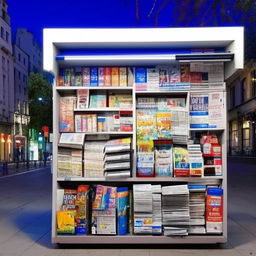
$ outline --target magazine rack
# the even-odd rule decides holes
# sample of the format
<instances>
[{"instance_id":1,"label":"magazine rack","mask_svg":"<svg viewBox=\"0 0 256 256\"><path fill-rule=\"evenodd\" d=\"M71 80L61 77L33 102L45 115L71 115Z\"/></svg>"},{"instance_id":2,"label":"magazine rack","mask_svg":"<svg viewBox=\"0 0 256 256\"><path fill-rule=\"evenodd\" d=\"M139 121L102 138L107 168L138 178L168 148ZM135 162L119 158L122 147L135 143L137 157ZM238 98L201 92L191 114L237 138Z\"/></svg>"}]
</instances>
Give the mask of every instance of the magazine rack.
<instances>
[{"instance_id":1,"label":"magazine rack","mask_svg":"<svg viewBox=\"0 0 256 256\"><path fill-rule=\"evenodd\" d=\"M60 96L73 94L83 87L57 87L56 78L58 77L59 67L82 66L134 66L167 65L174 62L224 62L225 79L229 78L239 69L243 69L243 27L221 27L219 28L168 28L146 29L44 29L44 69L52 73L55 78L53 86L53 174L52 201L52 239L53 243L115 244L163 244L222 243L227 241L227 165L226 161L227 135L227 126L226 113L224 117L224 129L210 128L197 128L189 129L190 134L200 131L213 131L220 134L222 150L222 165L223 175L211 177L156 177L146 178L136 177L136 98L140 95L174 95L183 94L188 98L192 90L160 91L136 91L135 86L131 88L97 87L87 89L91 90L129 91L133 96L133 132L103 132L98 134L130 135L133 137L134 165L132 177L124 179L119 178L108 180L104 178L57 178L57 157L59 138L59 100ZM89 235L85 236L57 235L56 227L57 189L84 183L95 184L121 184L147 183L158 184L185 184L189 182L200 182L200 184L221 184L224 191L224 208L223 231L222 235L190 235L183 237L175 237L144 235L109 236L97 236ZM208 87L201 89L200 84L198 89L194 89L193 93L202 93L210 91ZM114 111L110 109L102 109L102 111ZM226 93L224 88L223 92L225 100ZM227 105L224 99L225 110ZM87 136L95 133L86 133ZM73 111L80 111L78 108ZM214 86L210 89L214 91Z\"/></svg>"}]
</instances>

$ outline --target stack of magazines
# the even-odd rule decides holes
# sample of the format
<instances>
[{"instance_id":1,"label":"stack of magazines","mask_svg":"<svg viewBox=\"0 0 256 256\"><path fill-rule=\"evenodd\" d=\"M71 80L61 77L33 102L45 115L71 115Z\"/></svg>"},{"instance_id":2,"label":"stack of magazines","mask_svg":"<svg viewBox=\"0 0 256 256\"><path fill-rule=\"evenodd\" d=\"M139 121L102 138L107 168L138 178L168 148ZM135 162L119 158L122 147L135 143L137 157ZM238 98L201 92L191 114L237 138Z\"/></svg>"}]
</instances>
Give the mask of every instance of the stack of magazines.
<instances>
[{"instance_id":1,"label":"stack of magazines","mask_svg":"<svg viewBox=\"0 0 256 256\"><path fill-rule=\"evenodd\" d=\"M106 141L86 141L84 145L84 173L85 177L103 177L104 175L104 154L103 152Z\"/></svg>"},{"instance_id":2,"label":"stack of magazines","mask_svg":"<svg viewBox=\"0 0 256 256\"><path fill-rule=\"evenodd\" d=\"M174 186L162 186L162 218L164 229L164 236L188 235L188 231L190 218L189 211L189 190L187 185L178 185Z\"/></svg>"},{"instance_id":3,"label":"stack of magazines","mask_svg":"<svg viewBox=\"0 0 256 256\"><path fill-rule=\"evenodd\" d=\"M123 139L111 140L107 142L104 148L104 172L106 177L118 177L127 178L131 176L132 163L132 159L131 154L132 156L131 139L129 138L125 139Z\"/></svg>"},{"instance_id":4,"label":"stack of magazines","mask_svg":"<svg viewBox=\"0 0 256 256\"><path fill-rule=\"evenodd\" d=\"M188 185L189 190L190 194L189 198L190 218L190 223L189 234L204 234L206 233L205 226L205 196L206 186L204 185Z\"/></svg>"}]
</instances>

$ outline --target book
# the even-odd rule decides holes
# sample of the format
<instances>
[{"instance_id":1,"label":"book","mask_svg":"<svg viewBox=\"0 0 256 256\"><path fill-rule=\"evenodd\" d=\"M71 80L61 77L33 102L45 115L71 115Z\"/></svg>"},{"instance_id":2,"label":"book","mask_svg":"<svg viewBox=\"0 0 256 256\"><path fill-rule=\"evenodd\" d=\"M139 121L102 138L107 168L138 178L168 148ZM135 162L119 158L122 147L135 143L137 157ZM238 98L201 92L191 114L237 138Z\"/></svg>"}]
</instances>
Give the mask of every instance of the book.
<instances>
[{"instance_id":1,"label":"book","mask_svg":"<svg viewBox=\"0 0 256 256\"><path fill-rule=\"evenodd\" d=\"M60 97L59 104L60 108L59 109L59 131L62 132L74 132L74 108L76 101L76 97Z\"/></svg>"},{"instance_id":2,"label":"book","mask_svg":"<svg viewBox=\"0 0 256 256\"><path fill-rule=\"evenodd\" d=\"M60 234L74 234L75 232L75 224L74 211L57 211L56 215L57 217L57 233Z\"/></svg>"},{"instance_id":3,"label":"book","mask_svg":"<svg viewBox=\"0 0 256 256\"><path fill-rule=\"evenodd\" d=\"M169 69L169 82L172 83L180 83L181 79L180 68L180 64L172 64Z\"/></svg>"},{"instance_id":4,"label":"book","mask_svg":"<svg viewBox=\"0 0 256 256\"><path fill-rule=\"evenodd\" d=\"M188 151L186 148L180 147L174 147L173 150L173 154L174 172L174 177L189 177L190 172L190 168L188 156Z\"/></svg>"},{"instance_id":5,"label":"book","mask_svg":"<svg viewBox=\"0 0 256 256\"><path fill-rule=\"evenodd\" d=\"M83 146L85 135L86 134L80 133L61 133L59 141L59 145L57 146L66 147L64 146L69 147L82 148Z\"/></svg>"},{"instance_id":6,"label":"book","mask_svg":"<svg viewBox=\"0 0 256 256\"><path fill-rule=\"evenodd\" d=\"M128 187L118 187L117 190L117 224L118 222L117 233L119 235L126 235L128 232L128 217L129 199L129 191Z\"/></svg>"},{"instance_id":7,"label":"book","mask_svg":"<svg viewBox=\"0 0 256 256\"><path fill-rule=\"evenodd\" d=\"M99 87L103 87L104 85L104 67L98 67L98 85Z\"/></svg>"},{"instance_id":8,"label":"book","mask_svg":"<svg viewBox=\"0 0 256 256\"><path fill-rule=\"evenodd\" d=\"M58 86L64 86L64 69L60 69L59 72L57 83Z\"/></svg>"},{"instance_id":9,"label":"book","mask_svg":"<svg viewBox=\"0 0 256 256\"><path fill-rule=\"evenodd\" d=\"M87 89L81 89L77 90L77 108L80 109L87 109L89 105L89 90Z\"/></svg>"},{"instance_id":10,"label":"book","mask_svg":"<svg viewBox=\"0 0 256 256\"><path fill-rule=\"evenodd\" d=\"M119 86L122 87L127 87L127 68L125 67L119 67Z\"/></svg>"},{"instance_id":11,"label":"book","mask_svg":"<svg viewBox=\"0 0 256 256\"><path fill-rule=\"evenodd\" d=\"M173 163L172 156L173 152L172 151L172 140L154 140L155 154L155 175L158 176L173 176L173 170L172 161Z\"/></svg>"},{"instance_id":12,"label":"book","mask_svg":"<svg viewBox=\"0 0 256 256\"><path fill-rule=\"evenodd\" d=\"M163 88L168 87L170 82L169 79L169 67L167 66L160 66L158 67L159 69L159 85L160 89L162 86Z\"/></svg>"},{"instance_id":13,"label":"book","mask_svg":"<svg viewBox=\"0 0 256 256\"><path fill-rule=\"evenodd\" d=\"M159 88L159 72L158 68L147 68L147 90L152 90L150 91L158 90Z\"/></svg>"},{"instance_id":14,"label":"book","mask_svg":"<svg viewBox=\"0 0 256 256\"><path fill-rule=\"evenodd\" d=\"M108 186L97 185L96 188L96 192L95 199L93 202L92 207L91 228L91 232L92 234L109 235L116 235L116 218L117 192L117 188Z\"/></svg>"},{"instance_id":15,"label":"book","mask_svg":"<svg viewBox=\"0 0 256 256\"><path fill-rule=\"evenodd\" d=\"M225 123L224 120L224 97L223 92L213 92L208 94L209 99L208 106L208 112L209 128L224 128Z\"/></svg>"},{"instance_id":16,"label":"book","mask_svg":"<svg viewBox=\"0 0 256 256\"><path fill-rule=\"evenodd\" d=\"M157 126L158 138L171 138L171 116L172 116L170 112L157 112L156 115L156 122Z\"/></svg>"},{"instance_id":17,"label":"book","mask_svg":"<svg viewBox=\"0 0 256 256\"><path fill-rule=\"evenodd\" d=\"M74 77L75 75L74 82L74 86L82 86L82 68L80 67L75 67L74 72Z\"/></svg>"},{"instance_id":18,"label":"book","mask_svg":"<svg viewBox=\"0 0 256 256\"><path fill-rule=\"evenodd\" d=\"M132 111L120 111L120 131L127 132L132 132L133 130L133 115Z\"/></svg>"},{"instance_id":19,"label":"book","mask_svg":"<svg viewBox=\"0 0 256 256\"><path fill-rule=\"evenodd\" d=\"M92 94L90 95L90 99L89 108L105 108L107 105L107 98L106 93L98 93L96 94Z\"/></svg>"},{"instance_id":20,"label":"book","mask_svg":"<svg viewBox=\"0 0 256 256\"><path fill-rule=\"evenodd\" d=\"M82 85L85 87L89 87L90 85L90 68L88 67L83 67L82 70Z\"/></svg>"},{"instance_id":21,"label":"book","mask_svg":"<svg viewBox=\"0 0 256 256\"><path fill-rule=\"evenodd\" d=\"M192 94L190 97L190 128L208 128L209 124L208 101L209 102L208 94Z\"/></svg>"},{"instance_id":22,"label":"book","mask_svg":"<svg viewBox=\"0 0 256 256\"><path fill-rule=\"evenodd\" d=\"M95 87L99 86L98 85L98 68L96 67L91 67L90 70L90 86Z\"/></svg>"},{"instance_id":23,"label":"book","mask_svg":"<svg viewBox=\"0 0 256 256\"><path fill-rule=\"evenodd\" d=\"M119 84L119 68L117 67L112 67L111 70L111 77L112 85L113 87L117 87L121 86Z\"/></svg>"},{"instance_id":24,"label":"book","mask_svg":"<svg viewBox=\"0 0 256 256\"><path fill-rule=\"evenodd\" d=\"M206 205L206 232L209 233L214 233L219 234L223 232L223 189L219 188L209 188L211 187L207 188Z\"/></svg>"},{"instance_id":25,"label":"book","mask_svg":"<svg viewBox=\"0 0 256 256\"><path fill-rule=\"evenodd\" d=\"M111 71L111 67L104 67L104 85L105 87L109 87L112 86L111 77L112 76L111 73L112 73Z\"/></svg>"},{"instance_id":26,"label":"book","mask_svg":"<svg viewBox=\"0 0 256 256\"><path fill-rule=\"evenodd\" d=\"M135 67L135 80L136 90L139 91L147 90L147 69L144 67Z\"/></svg>"},{"instance_id":27,"label":"book","mask_svg":"<svg viewBox=\"0 0 256 256\"><path fill-rule=\"evenodd\" d=\"M180 80L182 83L186 83L190 82L190 65L188 64L181 64L180 67Z\"/></svg>"},{"instance_id":28,"label":"book","mask_svg":"<svg viewBox=\"0 0 256 256\"><path fill-rule=\"evenodd\" d=\"M108 106L111 108L118 108L127 109L132 108L132 95L128 94L117 94L113 93L109 95L108 100Z\"/></svg>"},{"instance_id":29,"label":"book","mask_svg":"<svg viewBox=\"0 0 256 256\"><path fill-rule=\"evenodd\" d=\"M128 82L127 86L129 87L133 87L134 83L134 72L133 67L127 67L127 84Z\"/></svg>"}]
</instances>

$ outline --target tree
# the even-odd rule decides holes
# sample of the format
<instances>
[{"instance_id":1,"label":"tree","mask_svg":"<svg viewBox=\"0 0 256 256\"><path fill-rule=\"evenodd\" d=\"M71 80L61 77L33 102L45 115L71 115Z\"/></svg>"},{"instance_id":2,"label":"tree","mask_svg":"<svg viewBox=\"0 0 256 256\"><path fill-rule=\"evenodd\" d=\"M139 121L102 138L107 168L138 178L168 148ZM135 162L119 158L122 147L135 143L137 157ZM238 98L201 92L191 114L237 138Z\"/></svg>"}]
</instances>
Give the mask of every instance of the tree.
<instances>
[{"instance_id":1,"label":"tree","mask_svg":"<svg viewBox=\"0 0 256 256\"><path fill-rule=\"evenodd\" d=\"M30 122L29 127L32 128L36 129L37 131L41 131L43 126L49 126L49 129L52 130L52 88L51 86L42 75L32 73L29 78L29 85L28 90L29 104Z\"/></svg>"}]
</instances>

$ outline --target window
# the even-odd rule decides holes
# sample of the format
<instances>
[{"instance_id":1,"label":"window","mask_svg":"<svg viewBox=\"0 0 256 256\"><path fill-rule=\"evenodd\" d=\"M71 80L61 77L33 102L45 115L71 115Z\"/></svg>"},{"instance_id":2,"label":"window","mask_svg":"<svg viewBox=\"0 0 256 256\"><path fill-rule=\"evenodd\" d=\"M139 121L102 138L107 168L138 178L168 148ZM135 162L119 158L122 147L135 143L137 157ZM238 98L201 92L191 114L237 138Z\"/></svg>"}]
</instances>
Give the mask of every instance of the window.
<instances>
[{"instance_id":1,"label":"window","mask_svg":"<svg viewBox=\"0 0 256 256\"><path fill-rule=\"evenodd\" d=\"M5 58L6 57L2 56L2 65L4 69L5 67Z\"/></svg>"},{"instance_id":2,"label":"window","mask_svg":"<svg viewBox=\"0 0 256 256\"><path fill-rule=\"evenodd\" d=\"M9 42L9 34L6 30L6 41Z\"/></svg>"},{"instance_id":3,"label":"window","mask_svg":"<svg viewBox=\"0 0 256 256\"><path fill-rule=\"evenodd\" d=\"M21 78L21 73L22 72L18 71L18 75L19 81Z\"/></svg>"},{"instance_id":4,"label":"window","mask_svg":"<svg viewBox=\"0 0 256 256\"><path fill-rule=\"evenodd\" d=\"M246 87L246 78L244 78L241 82L241 103L243 103L245 99Z\"/></svg>"},{"instance_id":5,"label":"window","mask_svg":"<svg viewBox=\"0 0 256 256\"><path fill-rule=\"evenodd\" d=\"M230 143L231 151L233 151L237 149L238 147L238 121L236 120L234 120L230 122Z\"/></svg>"},{"instance_id":6,"label":"window","mask_svg":"<svg viewBox=\"0 0 256 256\"><path fill-rule=\"evenodd\" d=\"M252 71L251 74L251 83L252 93L252 97L255 96L256 96L256 69Z\"/></svg>"},{"instance_id":7,"label":"window","mask_svg":"<svg viewBox=\"0 0 256 256\"><path fill-rule=\"evenodd\" d=\"M243 138L243 152L246 153L248 152L248 148L250 147L250 122L248 121L243 121L243 127L242 125L243 130L242 134Z\"/></svg>"},{"instance_id":8,"label":"window","mask_svg":"<svg viewBox=\"0 0 256 256\"><path fill-rule=\"evenodd\" d=\"M7 76L3 75L3 99L7 98L6 97L6 89L5 91L6 87L5 89L6 85L6 77ZM4 106L6 101L4 100L3 100L3 101Z\"/></svg>"},{"instance_id":9,"label":"window","mask_svg":"<svg viewBox=\"0 0 256 256\"><path fill-rule=\"evenodd\" d=\"M18 60L21 61L21 54L19 52L18 56Z\"/></svg>"},{"instance_id":10,"label":"window","mask_svg":"<svg viewBox=\"0 0 256 256\"><path fill-rule=\"evenodd\" d=\"M26 60L27 59L23 58L23 64L26 65Z\"/></svg>"},{"instance_id":11,"label":"window","mask_svg":"<svg viewBox=\"0 0 256 256\"><path fill-rule=\"evenodd\" d=\"M24 84L26 80L26 76L24 75L23 75L23 80Z\"/></svg>"},{"instance_id":12,"label":"window","mask_svg":"<svg viewBox=\"0 0 256 256\"><path fill-rule=\"evenodd\" d=\"M4 39L4 29L5 28L1 27L1 38Z\"/></svg>"}]
</instances>

